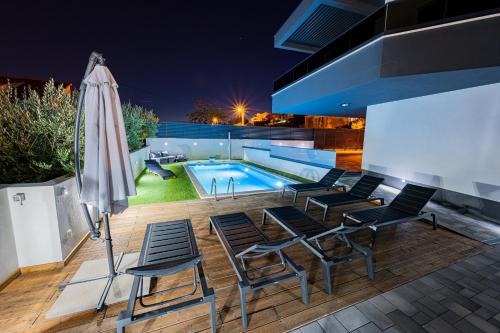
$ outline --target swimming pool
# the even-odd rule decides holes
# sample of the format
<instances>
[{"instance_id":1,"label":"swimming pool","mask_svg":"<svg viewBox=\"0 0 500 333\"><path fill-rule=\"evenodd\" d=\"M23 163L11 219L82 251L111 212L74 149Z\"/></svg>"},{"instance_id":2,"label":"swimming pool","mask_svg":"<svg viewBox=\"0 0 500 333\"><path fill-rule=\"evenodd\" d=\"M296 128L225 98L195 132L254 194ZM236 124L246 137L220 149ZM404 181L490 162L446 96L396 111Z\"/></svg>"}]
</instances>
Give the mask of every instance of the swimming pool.
<instances>
[{"instance_id":1,"label":"swimming pool","mask_svg":"<svg viewBox=\"0 0 500 333\"><path fill-rule=\"evenodd\" d=\"M236 162L211 162L207 163L189 163L185 165L197 190L202 198L210 196L212 180L215 177L217 184L217 194L222 195L226 194L230 177L234 179L235 185L234 187L235 193L267 191L282 189L284 185L297 183L289 179L279 176L270 173L242 163Z\"/></svg>"}]
</instances>

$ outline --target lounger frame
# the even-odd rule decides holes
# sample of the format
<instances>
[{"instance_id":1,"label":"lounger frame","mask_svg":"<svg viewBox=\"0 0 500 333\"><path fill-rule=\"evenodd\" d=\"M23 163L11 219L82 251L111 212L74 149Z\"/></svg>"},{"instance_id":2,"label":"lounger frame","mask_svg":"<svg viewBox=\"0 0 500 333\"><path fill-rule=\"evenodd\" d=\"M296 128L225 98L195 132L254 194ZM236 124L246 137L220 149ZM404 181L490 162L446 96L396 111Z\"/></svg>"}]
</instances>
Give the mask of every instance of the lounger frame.
<instances>
[{"instance_id":1,"label":"lounger frame","mask_svg":"<svg viewBox=\"0 0 500 333\"><path fill-rule=\"evenodd\" d=\"M378 207L376 208L369 208L352 211L343 213L343 223L345 224L349 221L362 225L364 224L366 229L367 228L371 229L371 240L369 246L371 248L373 248L375 244L377 234L377 230L399 224L418 220L423 219L430 219L431 221L433 230L436 230L437 226L437 219L436 214L431 212L421 211L418 215L410 216L404 218L388 221L383 222L373 221L367 225L365 222L358 220L349 214L361 212L373 209L379 209L385 207Z\"/></svg>"},{"instance_id":2,"label":"lounger frame","mask_svg":"<svg viewBox=\"0 0 500 333\"><path fill-rule=\"evenodd\" d=\"M347 238L346 234L356 231L358 229L339 227L338 228L329 229L328 235L346 243L346 245L350 247L357 252L351 255L340 257L332 257L326 254L324 250L313 244L315 242L323 235L316 235L307 239L308 238L302 238L301 243L316 256L321 260L324 280L324 291L328 294L333 294L333 280L331 272L331 268L357 259L364 258L366 262L367 275L372 280L374 276L373 259L373 255L371 250L361 246ZM272 208L265 208L263 211L262 222L263 226L265 224L268 216L272 219L289 233L294 236L305 236L295 230L279 217L273 214ZM306 216L320 224L306 213L302 212ZM295 209L295 207L289 207Z\"/></svg>"},{"instance_id":3,"label":"lounger frame","mask_svg":"<svg viewBox=\"0 0 500 333\"><path fill-rule=\"evenodd\" d=\"M181 223L186 225L188 234L187 239L192 254L189 257L193 258L194 265L189 263L181 264L177 267L172 267L166 270L172 272L163 275L160 269L152 269L148 275L147 266L137 267L136 270L143 268L141 272L144 276L135 275L126 311L119 312L117 323L117 333L124 333L127 325L152 319L159 317L191 307L206 303L210 303L210 309L211 329L212 333L216 333L216 313L215 294L213 288L208 288L201 261L201 256L198 250L191 222L190 220L173 221L160 223L148 224L138 262L139 265L144 265L147 252L151 245L152 236L154 231L159 231L154 227L176 223ZM148 305L144 304L143 300L145 296L142 295L142 283L143 277L150 276L164 276L177 273L193 268L193 290L179 297ZM145 307L161 305L180 300L189 297L190 299L167 306L158 308L145 312L134 314L134 309L138 300ZM162 294L190 286L188 285L182 286L156 292L155 294ZM191 297L195 294L198 284L201 288L201 297ZM157 254L161 255L161 251Z\"/></svg>"},{"instance_id":4,"label":"lounger frame","mask_svg":"<svg viewBox=\"0 0 500 333\"><path fill-rule=\"evenodd\" d=\"M379 206L383 206L385 202L384 198L380 197L375 197L371 196L367 198L361 198L357 200L352 200L347 202L343 202L335 205L329 205L322 202L314 197L307 197L305 206L304 211L307 212L310 204L312 203L324 209L322 220L324 222L326 221L327 213L328 215L329 208L336 207L340 206L366 202L379 201Z\"/></svg>"},{"instance_id":5,"label":"lounger frame","mask_svg":"<svg viewBox=\"0 0 500 333\"><path fill-rule=\"evenodd\" d=\"M315 183L316 187L300 190L302 189L297 189L293 188L293 185L287 185L283 186L281 193L281 197L283 198L287 189L288 190L294 193L293 203L295 203L300 192L304 192L315 191L325 190L329 191L331 189L335 190L342 189L345 193L346 189L346 185L336 185L335 183L345 172L344 170L340 169L333 168L319 181ZM329 177L331 172L336 172L340 174L335 180L332 184L322 184L321 181L326 178Z\"/></svg>"},{"instance_id":6,"label":"lounger frame","mask_svg":"<svg viewBox=\"0 0 500 333\"><path fill-rule=\"evenodd\" d=\"M214 230L219 239L226 254L239 280L238 286L240 297L240 303L242 320L242 324L245 329L248 327L248 321L246 301L246 297L247 293L290 280L299 279L301 287L301 297L304 304L308 304L308 297L307 278L305 270L300 266L294 263L286 254L282 252L280 248L273 249L271 245L268 249L267 253L279 251L281 259L289 266L293 272L270 278L261 279L257 282L250 280L247 276L247 271L241 264L241 254L248 252L245 250L235 255L232 248L216 220L218 216L211 216L209 219L209 229L211 234ZM269 241L269 239L260 229L256 227L254 222L244 213L238 213L245 216L255 227L259 234Z\"/></svg>"}]
</instances>

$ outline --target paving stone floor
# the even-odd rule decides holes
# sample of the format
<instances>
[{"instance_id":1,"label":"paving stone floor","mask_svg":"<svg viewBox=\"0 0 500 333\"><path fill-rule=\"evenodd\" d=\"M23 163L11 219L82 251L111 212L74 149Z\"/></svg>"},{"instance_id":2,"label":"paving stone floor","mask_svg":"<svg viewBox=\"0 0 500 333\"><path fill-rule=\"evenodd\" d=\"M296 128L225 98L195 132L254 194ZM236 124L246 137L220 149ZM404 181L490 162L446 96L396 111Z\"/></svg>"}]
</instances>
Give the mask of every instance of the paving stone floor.
<instances>
[{"instance_id":1,"label":"paving stone floor","mask_svg":"<svg viewBox=\"0 0 500 333\"><path fill-rule=\"evenodd\" d=\"M390 332L434 332L438 333L457 332L471 333L476 332L500 332L500 245L477 255L461 261L379 295L321 318L291 332L294 333L318 333L351 332L361 333Z\"/></svg>"}]
</instances>

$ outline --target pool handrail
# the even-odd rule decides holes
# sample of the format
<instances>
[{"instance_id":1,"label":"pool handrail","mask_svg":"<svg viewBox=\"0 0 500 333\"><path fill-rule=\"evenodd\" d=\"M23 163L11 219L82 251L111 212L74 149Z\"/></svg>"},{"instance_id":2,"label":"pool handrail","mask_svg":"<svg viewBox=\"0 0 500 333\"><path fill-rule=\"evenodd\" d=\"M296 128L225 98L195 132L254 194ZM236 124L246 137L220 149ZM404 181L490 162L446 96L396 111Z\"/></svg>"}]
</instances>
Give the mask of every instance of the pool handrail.
<instances>
[{"instance_id":1,"label":"pool handrail","mask_svg":"<svg viewBox=\"0 0 500 333\"><path fill-rule=\"evenodd\" d=\"M210 194L213 194L213 192L215 197L215 201L219 200L217 198L217 182L215 177L213 177L212 180L211 189ZM215 193L214 193L214 189L215 189Z\"/></svg>"},{"instance_id":2,"label":"pool handrail","mask_svg":"<svg viewBox=\"0 0 500 333\"><path fill-rule=\"evenodd\" d=\"M228 186L226 192L227 193L229 193L229 189L231 184L232 184L232 196L233 200L235 198L234 195L234 190L235 186L234 183L235 185L234 178L232 177L230 177L228 182Z\"/></svg>"}]
</instances>

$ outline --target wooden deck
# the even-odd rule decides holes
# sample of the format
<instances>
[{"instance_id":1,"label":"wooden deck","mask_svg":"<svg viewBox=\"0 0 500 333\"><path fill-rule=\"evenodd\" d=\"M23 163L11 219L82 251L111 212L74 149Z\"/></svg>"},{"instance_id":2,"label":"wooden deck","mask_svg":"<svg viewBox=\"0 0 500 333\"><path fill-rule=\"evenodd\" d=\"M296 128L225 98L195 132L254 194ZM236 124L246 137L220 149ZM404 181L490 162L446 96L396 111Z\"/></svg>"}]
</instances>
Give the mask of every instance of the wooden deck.
<instances>
[{"instance_id":1,"label":"wooden deck","mask_svg":"<svg viewBox=\"0 0 500 333\"><path fill-rule=\"evenodd\" d=\"M308 271L310 304L305 306L301 301L299 288L295 282L284 286L276 285L254 293L248 303L250 332L283 332L295 328L324 315L374 296L485 249L485 245L441 228L435 231L426 222L418 221L397 226L380 232L375 250L375 278L372 282L367 277L363 261L358 261L338 267L334 270L334 295L329 296L322 291L321 265L318 260L301 245L297 245L286 252ZM192 220L199 246L204 258L203 262L209 285L216 290L218 317L218 332L242 332L236 277L216 236L208 233L208 215L244 211L256 222L260 222L263 207L290 205L291 197L281 200L276 193L271 193L231 199L224 199L218 202L203 200L136 206L129 208L124 214L113 216L111 225L115 253L139 251L147 223L187 218ZM0 332L45 331L86 332L112 332L115 328L116 316L125 306L124 302L110 306L106 311L95 313L91 311L49 320L45 319L45 314L59 295L57 287L61 282L69 280L84 260L105 257L104 243L88 240L66 267L56 270L23 274L0 292ZM209 331L210 325L208 304L128 327L126 332L190 332ZM271 221L262 228L272 238L287 237L286 233ZM180 285L189 277L186 273L176 279L161 279L157 285ZM338 223L341 210L332 210L328 219L330 224ZM368 234L361 234L354 238L358 243L367 244ZM313 208L310 213L320 219L322 211ZM368 204L343 207L347 210L364 207ZM298 201L297 206L303 208L304 196Z\"/></svg>"}]
</instances>

